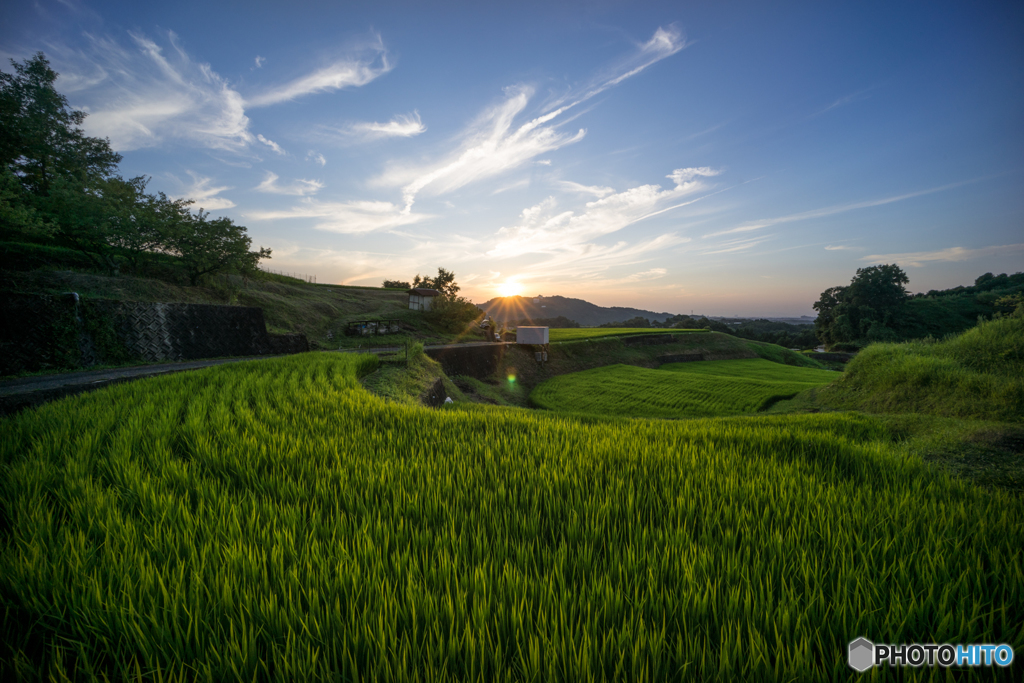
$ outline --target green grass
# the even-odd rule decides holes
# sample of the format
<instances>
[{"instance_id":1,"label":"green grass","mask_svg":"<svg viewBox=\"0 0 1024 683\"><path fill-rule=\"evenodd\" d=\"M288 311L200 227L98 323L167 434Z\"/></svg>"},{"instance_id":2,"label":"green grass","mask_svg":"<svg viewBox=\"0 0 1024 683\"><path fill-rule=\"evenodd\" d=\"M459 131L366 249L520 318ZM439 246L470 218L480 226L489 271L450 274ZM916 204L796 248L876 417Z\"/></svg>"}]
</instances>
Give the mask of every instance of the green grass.
<instances>
[{"instance_id":1,"label":"green grass","mask_svg":"<svg viewBox=\"0 0 1024 683\"><path fill-rule=\"evenodd\" d=\"M957 417L1020 422L1024 420L1024 317L1011 317L981 323L968 331L940 342L910 342L898 344L874 344L861 351L848 365L841 381L817 394L819 400L830 407L882 413L924 413Z\"/></svg>"},{"instance_id":2,"label":"green grass","mask_svg":"<svg viewBox=\"0 0 1024 683\"><path fill-rule=\"evenodd\" d=\"M546 680L852 680L845 644L859 634L880 642L1005 642L1022 651L1024 501L951 479L910 456L884 420L839 414L672 421L579 419L507 408L425 409L386 401L360 389L357 377L373 371L375 359L337 354L308 354L138 381L52 404L0 421L0 678L200 680Z\"/></svg>"},{"instance_id":3,"label":"green grass","mask_svg":"<svg viewBox=\"0 0 1024 683\"><path fill-rule=\"evenodd\" d=\"M625 336L655 334L682 334L696 332L703 332L703 330L690 330L647 328L555 328L549 330L549 339L551 343L592 339L614 336Z\"/></svg>"},{"instance_id":4,"label":"green grass","mask_svg":"<svg viewBox=\"0 0 1024 683\"><path fill-rule=\"evenodd\" d=\"M535 388L530 395L531 402L539 407L564 412L614 416L661 418L706 417L743 414L761 410L780 398L791 397L806 389L834 381L839 375L831 371L792 367L760 359L747 359L667 364L656 370L623 365L613 365L556 377Z\"/></svg>"}]
</instances>

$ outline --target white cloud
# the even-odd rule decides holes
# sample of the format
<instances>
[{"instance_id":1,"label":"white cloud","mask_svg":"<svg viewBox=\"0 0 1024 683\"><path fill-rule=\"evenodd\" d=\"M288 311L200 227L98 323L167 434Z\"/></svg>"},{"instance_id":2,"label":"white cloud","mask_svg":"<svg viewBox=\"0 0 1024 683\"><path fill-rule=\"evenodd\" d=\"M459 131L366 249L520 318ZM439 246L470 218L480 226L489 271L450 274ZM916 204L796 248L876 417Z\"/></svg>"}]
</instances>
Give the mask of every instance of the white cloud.
<instances>
[{"instance_id":1,"label":"white cloud","mask_svg":"<svg viewBox=\"0 0 1024 683\"><path fill-rule=\"evenodd\" d=\"M369 54L363 58L351 58L340 60L305 76L300 77L288 83L271 88L262 93L246 99L246 104L255 107L267 106L293 100L306 95L323 92L362 86L389 72L393 67L388 60L386 51L378 35L376 43L368 50Z\"/></svg>"},{"instance_id":2,"label":"white cloud","mask_svg":"<svg viewBox=\"0 0 1024 683\"><path fill-rule=\"evenodd\" d=\"M193 61L178 44L175 33L169 32L167 50L140 33L129 32L132 44L128 49L110 39L86 34L87 46L80 51L53 50L55 68L62 74L59 85L75 106L89 111L83 127L91 135L110 138L114 149L125 151L154 146L169 138L183 140L213 149L240 150L255 140L249 131L241 96L207 64Z\"/></svg>"},{"instance_id":3,"label":"white cloud","mask_svg":"<svg viewBox=\"0 0 1024 683\"><path fill-rule=\"evenodd\" d=\"M965 181L961 181L910 193L880 199L822 208L785 216L748 222L737 227L704 235L704 238L751 231L778 224L829 216L854 210L879 206L914 198L962 186L978 181L975 179Z\"/></svg>"},{"instance_id":4,"label":"white cloud","mask_svg":"<svg viewBox=\"0 0 1024 683\"><path fill-rule=\"evenodd\" d=\"M524 210L518 225L499 229L495 246L487 253L490 258L507 258L532 253L580 252L593 239L616 232L639 221L675 208L698 201L700 197L681 203L674 202L706 188L698 177L716 175L714 170L703 168L678 169L668 176L676 182L675 187L664 191L659 185L644 185L608 195L587 203L582 214L571 211L556 212L557 201L552 197L537 205Z\"/></svg>"},{"instance_id":5,"label":"white cloud","mask_svg":"<svg viewBox=\"0 0 1024 683\"><path fill-rule=\"evenodd\" d=\"M383 46L378 42L375 58L369 61L351 60L341 62L248 99L208 64L195 60L180 46L176 34L168 31L166 44L159 44L142 33L130 31L127 46L109 37L85 34L85 45L80 51L52 45L50 56L56 70L61 74L58 85L76 107L89 113L83 126L89 135L110 138L114 150L127 151L157 146L167 141L182 142L206 148L239 152L260 141L282 154L279 145L251 133L245 107L267 105L292 99L303 94L365 84L390 69ZM257 66L261 66L263 58L257 56Z\"/></svg>"},{"instance_id":6,"label":"white cloud","mask_svg":"<svg viewBox=\"0 0 1024 683\"><path fill-rule=\"evenodd\" d=\"M359 138L364 141L370 141L378 139L394 137L413 137L426 131L426 126L421 122L419 112L415 111L411 114L394 116L390 121L384 123L374 122L361 122L353 123L340 131L345 135Z\"/></svg>"},{"instance_id":7,"label":"white cloud","mask_svg":"<svg viewBox=\"0 0 1024 683\"><path fill-rule=\"evenodd\" d=\"M268 220L306 218L321 219L313 225L315 229L348 234L355 234L389 230L419 222L430 217L429 215L405 212L391 202L376 201L322 202L307 198L298 205L284 211L255 211L244 214L246 218L254 220Z\"/></svg>"},{"instance_id":8,"label":"white cloud","mask_svg":"<svg viewBox=\"0 0 1024 683\"><path fill-rule=\"evenodd\" d=\"M828 245L823 248L826 250L832 251L845 250L858 250L862 248L846 245Z\"/></svg>"},{"instance_id":9,"label":"white cloud","mask_svg":"<svg viewBox=\"0 0 1024 683\"><path fill-rule=\"evenodd\" d=\"M282 186L277 184L278 176L272 172L268 171L264 179L255 189L260 192L267 193L300 196L305 196L312 195L323 188L323 183L315 180L298 179L290 185Z\"/></svg>"},{"instance_id":10,"label":"white cloud","mask_svg":"<svg viewBox=\"0 0 1024 683\"><path fill-rule=\"evenodd\" d=\"M634 282L647 281L660 278L667 274L667 269L663 268L654 268L641 272L635 273L623 279L623 282Z\"/></svg>"},{"instance_id":11,"label":"white cloud","mask_svg":"<svg viewBox=\"0 0 1024 683\"><path fill-rule=\"evenodd\" d=\"M615 192L614 188L599 186L587 186L571 181L561 181L557 184L565 191L593 195L599 198L606 196Z\"/></svg>"},{"instance_id":12,"label":"white cloud","mask_svg":"<svg viewBox=\"0 0 1024 683\"><path fill-rule=\"evenodd\" d=\"M545 113L518 124L514 121L525 109L534 92L533 88L522 85L506 89L506 99L483 113L463 135L460 146L439 163L403 168L393 168L378 179L378 184L402 186L406 209L410 208L420 193L438 195L456 190L470 183L489 178L515 168L542 155L581 140L586 134L585 129L579 129L575 134L558 132L556 120L569 110L683 48L685 43L678 31L672 27L658 29L649 41L638 46L634 53L582 87L549 106Z\"/></svg>"},{"instance_id":13,"label":"white cloud","mask_svg":"<svg viewBox=\"0 0 1024 683\"><path fill-rule=\"evenodd\" d=\"M255 59L255 67L258 68L262 68L263 63L265 63L266 59L266 58L260 56L256 56Z\"/></svg>"},{"instance_id":14,"label":"white cloud","mask_svg":"<svg viewBox=\"0 0 1024 683\"><path fill-rule=\"evenodd\" d=\"M285 155L286 153L277 143L273 141L268 139L261 134L256 135L258 141L269 147L279 155Z\"/></svg>"},{"instance_id":15,"label":"white cloud","mask_svg":"<svg viewBox=\"0 0 1024 683\"><path fill-rule=\"evenodd\" d=\"M862 261L893 263L910 267L919 267L932 262L954 262L970 260L977 258L998 256L1014 252L1024 251L1024 243L1007 245L993 246L971 249L960 247L954 247L926 252L897 253L893 254L877 254L861 257Z\"/></svg>"},{"instance_id":16,"label":"white cloud","mask_svg":"<svg viewBox=\"0 0 1024 683\"><path fill-rule=\"evenodd\" d=\"M209 211L228 209L237 206L234 202L224 197L217 197L221 192L234 188L227 186L212 186L213 181L210 177L201 176L191 171L187 171L193 181L192 185L186 188L177 198L194 200L196 207Z\"/></svg>"},{"instance_id":17,"label":"white cloud","mask_svg":"<svg viewBox=\"0 0 1024 683\"><path fill-rule=\"evenodd\" d=\"M323 154L310 150L306 156L306 160L310 160L320 164L322 167L326 165L326 160Z\"/></svg>"}]
</instances>

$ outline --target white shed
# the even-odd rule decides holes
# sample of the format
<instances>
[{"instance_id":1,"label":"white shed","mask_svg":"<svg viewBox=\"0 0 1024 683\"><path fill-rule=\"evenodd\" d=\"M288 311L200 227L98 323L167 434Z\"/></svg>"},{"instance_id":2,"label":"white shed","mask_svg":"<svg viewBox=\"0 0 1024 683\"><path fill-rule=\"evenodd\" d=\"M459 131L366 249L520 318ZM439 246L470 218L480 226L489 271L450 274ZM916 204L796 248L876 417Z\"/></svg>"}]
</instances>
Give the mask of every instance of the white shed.
<instances>
[{"instance_id":1,"label":"white shed","mask_svg":"<svg viewBox=\"0 0 1024 683\"><path fill-rule=\"evenodd\" d=\"M549 328L545 326L521 326L516 329L516 344L541 345L545 345L549 344Z\"/></svg>"},{"instance_id":2,"label":"white shed","mask_svg":"<svg viewBox=\"0 0 1024 683\"><path fill-rule=\"evenodd\" d=\"M421 311L429 311L431 307L434 298L440 295L439 291L433 289L423 288L413 288L408 290L409 298L409 309Z\"/></svg>"}]
</instances>

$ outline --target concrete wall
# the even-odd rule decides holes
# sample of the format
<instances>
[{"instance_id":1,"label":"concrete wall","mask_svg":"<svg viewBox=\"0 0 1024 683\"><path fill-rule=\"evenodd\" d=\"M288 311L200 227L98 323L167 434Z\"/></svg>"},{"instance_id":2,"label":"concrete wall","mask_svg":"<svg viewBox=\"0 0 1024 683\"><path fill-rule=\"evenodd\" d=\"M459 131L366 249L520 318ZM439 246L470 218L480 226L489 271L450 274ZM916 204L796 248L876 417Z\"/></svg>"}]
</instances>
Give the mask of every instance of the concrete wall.
<instances>
[{"instance_id":1,"label":"concrete wall","mask_svg":"<svg viewBox=\"0 0 1024 683\"><path fill-rule=\"evenodd\" d=\"M497 371L501 360L507 348L501 344L486 345L433 349L425 352L429 356L441 364L443 370L449 377L463 375L481 379L488 377Z\"/></svg>"},{"instance_id":2,"label":"concrete wall","mask_svg":"<svg viewBox=\"0 0 1024 683\"><path fill-rule=\"evenodd\" d=\"M73 294L50 296L0 292L0 375L51 369L71 369L133 361L178 361L227 356L248 356L307 351L309 346L304 335L268 335L261 308L197 304L133 302L109 300L84 300Z\"/></svg>"}]
</instances>

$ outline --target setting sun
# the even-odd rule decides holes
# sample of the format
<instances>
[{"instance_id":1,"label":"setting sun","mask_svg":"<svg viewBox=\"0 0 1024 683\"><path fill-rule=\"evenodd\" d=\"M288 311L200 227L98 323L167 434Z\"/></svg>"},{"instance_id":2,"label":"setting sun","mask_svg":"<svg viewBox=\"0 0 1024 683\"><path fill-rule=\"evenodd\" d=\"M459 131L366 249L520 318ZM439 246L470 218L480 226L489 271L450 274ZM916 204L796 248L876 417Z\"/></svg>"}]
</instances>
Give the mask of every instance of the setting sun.
<instances>
[{"instance_id":1,"label":"setting sun","mask_svg":"<svg viewBox=\"0 0 1024 683\"><path fill-rule=\"evenodd\" d=\"M516 281L509 280L499 285L498 290L501 297L509 297L519 295L522 290L522 285Z\"/></svg>"}]
</instances>

